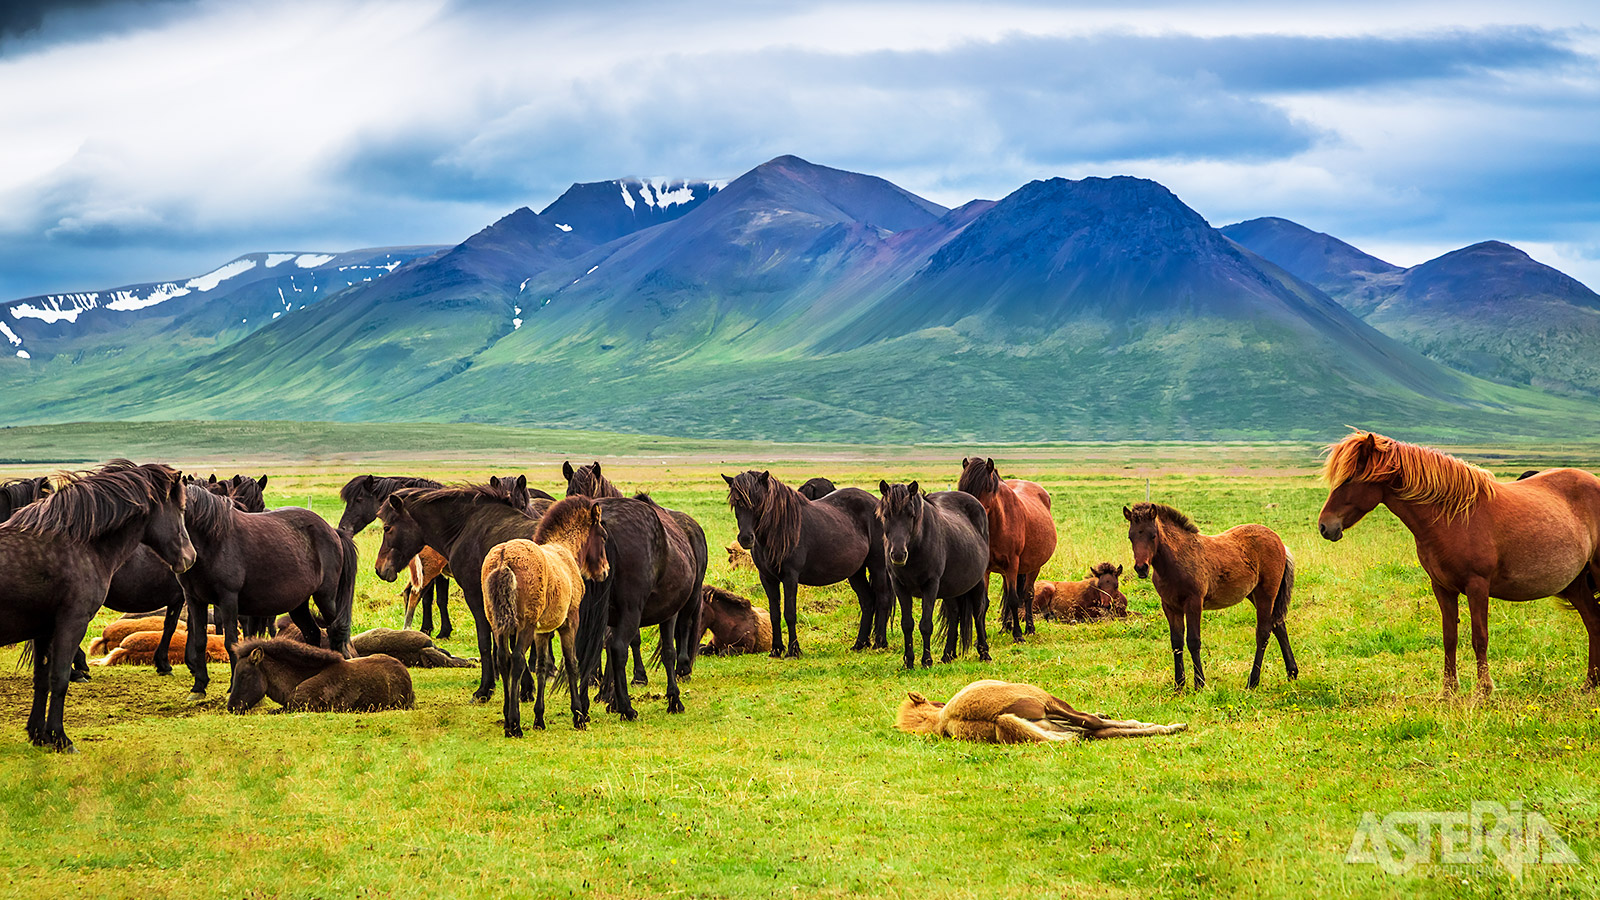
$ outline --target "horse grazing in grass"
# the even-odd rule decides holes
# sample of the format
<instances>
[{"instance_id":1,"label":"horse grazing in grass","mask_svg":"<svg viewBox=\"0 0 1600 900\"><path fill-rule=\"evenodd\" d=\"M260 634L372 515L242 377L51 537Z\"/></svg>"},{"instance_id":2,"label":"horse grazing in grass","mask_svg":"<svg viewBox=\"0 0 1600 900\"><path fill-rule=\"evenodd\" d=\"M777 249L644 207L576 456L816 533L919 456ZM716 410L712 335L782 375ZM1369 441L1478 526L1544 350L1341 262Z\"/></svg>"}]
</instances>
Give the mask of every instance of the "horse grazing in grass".
<instances>
[{"instance_id":1,"label":"horse grazing in grass","mask_svg":"<svg viewBox=\"0 0 1600 900\"><path fill-rule=\"evenodd\" d=\"M766 651L771 645L771 621L767 611L754 607L749 599L711 585L704 585L702 594L701 633L693 639L700 641L708 631L713 639L701 647L701 652L719 655L733 655Z\"/></svg>"},{"instance_id":2,"label":"horse grazing in grass","mask_svg":"<svg viewBox=\"0 0 1600 900\"><path fill-rule=\"evenodd\" d=\"M877 499L863 490L852 488L838 489L815 501L807 499L766 472L747 471L736 476L722 475L730 488L728 500L738 523L738 543L750 550L767 597L772 624L772 658L801 656L797 633L797 585L825 586L848 580L858 599L861 615L854 650L887 646L886 630L893 598L886 580L881 524L876 517ZM787 623L788 648L785 644L779 622Z\"/></svg>"},{"instance_id":3,"label":"horse grazing in grass","mask_svg":"<svg viewBox=\"0 0 1600 900\"><path fill-rule=\"evenodd\" d=\"M413 708L414 692L408 669L396 659L381 654L349 660L340 653L294 640L248 640L239 644L229 692L228 711L241 714L257 705L265 697L270 697L289 711L346 712Z\"/></svg>"},{"instance_id":4,"label":"horse grazing in grass","mask_svg":"<svg viewBox=\"0 0 1600 900\"><path fill-rule=\"evenodd\" d=\"M955 659L958 631L964 649L971 645L975 628L979 660L990 660L985 620L987 609L988 520L982 505L971 495L957 491L922 494L917 482L891 485L880 480L881 499L876 512L883 531L890 582L899 601L904 642L903 661L905 668L914 668L912 628L914 597L922 598L920 629L923 641L922 666L932 666L933 604L939 599L946 639L941 662Z\"/></svg>"},{"instance_id":5,"label":"horse grazing in grass","mask_svg":"<svg viewBox=\"0 0 1600 900\"><path fill-rule=\"evenodd\" d=\"M185 491L179 472L162 465L137 465L117 459L93 474L70 476L51 495L16 512L0 530L0 645L28 641L31 649L34 695L26 732L33 744L68 752L74 748L63 727L64 704L74 652L82 642L90 622L103 603L112 575L141 544L148 545L169 567L182 572L195 562L195 549L184 526Z\"/></svg>"},{"instance_id":6,"label":"horse grazing in grass","mask_svg":"<svg viewBox=\"0 0 1600 900\"><path fill-rule=\"evenodd\" d=\"M1298 669L1288 639L1284 618L1290 603L1295 569L1293 557L1274 531L1257 523L1237 526L1219 535L1203 535L1187 516L1167 505L1143 502L1124 508L1137 575L1151 577L1168 621L1176 685L1180 691L1185 686L1183 652L1187 627L1187 645L1194 665L1194 688L1204 687L1205 680L1200 655L1200 628L1202 611L1227 608L1249 596L1256 608L1255 655L1247 686L1253 689L1258 685L1268 638L1276 636L1290 681L1298 677Z\"/></svg>"},{"instance_id":7,"label":"horse grazing in grass","mask_svg":"<svg viewBox=\"0 0 1600 900\"><path fill-rule=\"evenodd\" d=\"M1077 711L1064 701L1033 685L982 680L967 685L946 703L931 702L917 692L910 692L897 713L896 727L903 732L933 734L976 742L1003 743L1049 742L1151 736L1184 732L1186 724L1159 725L1131 720L1116 720Z\"/></svg>"},{"instance_id":8,"label":"horse grazing in grass","mask_svg":"<svg viewBox=\"0 0 1600 900\"><path fill-rule=\"evenodd\" d=\"M1497 483L1487 471L1440 452L1359 430L1330 447L1323 475L1331 491L1317 521L1322 537L1334 542L1379 504L1386 505L1414 535L1420 563L1429 577L1442 616L1445 691L1457 690L1458 596L1466 594L1479 689L1487 694L1494 686L1488 670L1488 601L1490 597L1517 602L1557 595L1574 605L1588 632L1588 664L1585 687L1600 685L1600 607L1595 598L1600 579L1600 478L1573 468L1550 469L1514 482Z\"/></svg>"},{"instance_id":9,"label":"horse grazing in grass","mask_svg":"<svg viewBox=\"0 0 1600 900\"><path fill-rule=\"evenodd\" d=\"M977 497L987 513L990 554L987 572L1001 574L1003 588L1001 628L1011 628L1014 642L1022 642L1024 610L1026 615L1026 633L1034 633L1032 588L1040 571L1053 554L1057 543L1057 531L1051 512L1051 495L1040 485L1031 481L1001 479L992 458L964 458L957 489Z\"/></svg>"},{"instance_id":10,"label":"horse grazing in grass","mask_svg":"<svg viewBox=\"0 0 1600 900\"><path fill-rule=\"evenodd\" d=\"M496 647L495 665L503 684L504 736L523 737L518 687L529 650L538 644L537 660L551 656L551 634L559 636L575 728L584 730L589 720L586 692L580 691L578 681L599 664L599 644L594 645L592 658L581 662L574 653L580 605L585 595L585 579L598 583L609 577L609 564L605 554L606 534L601 507L587 496L571 496L550 506L540 521L532 540L513 539L494 546L485 557L482 570L482 587L486 612ZM546 672L542 665L538 667L533 727L544 730Z\"/></svg>"},{"instance_id":11,"label":"horse grazing in grass","mask_svg":"<svg viewBox=\"0 0 1600 900\"><path fill-rule=\"evenodd\" d=\"M239 640L238 617L244 615L271 618L288 611L304 635L320 643L321 632L311 614L308 598L314 602L328 625L329 645L346 651L350 636L358 558L352 535L329 526L318 514L303 508L285 507L262 513L242 513L233 503L192 484L187 490L186 520L200 557L198 563L180 576L187 604L189 621L186 661L195 681L189 699L204 699L210 679L201 654L208 607L216 607L218 630L232 654Z\"/></svg>"},{"instance_id":12,"label":"horse grazing in grass","mask_svg":"<svg viewBox=\"0 0 1600 900\"><path fill-rule=\"evenodd\" d=\"M808 480L797 489L799 494L809 500L818 500L837 489L832 481L824 477L815 477Z\"/></svg>"},{"instance_id":13,"label":"horse grazing in grass","mask_svg":"<svg viewBox=\"0 0 1600 900\"><path fill-rule=\"evenodd\" d=\"M1034 599L1036 609L1044 618L1070 622L1084 622L1112 618L1124 618L1127 614L1127 600L1120 590L1119 580L1124 567L1108 562L1103 562L1091 567L1088 579L1072 582L1037 582Z\"/></svg>"}]
</instances>

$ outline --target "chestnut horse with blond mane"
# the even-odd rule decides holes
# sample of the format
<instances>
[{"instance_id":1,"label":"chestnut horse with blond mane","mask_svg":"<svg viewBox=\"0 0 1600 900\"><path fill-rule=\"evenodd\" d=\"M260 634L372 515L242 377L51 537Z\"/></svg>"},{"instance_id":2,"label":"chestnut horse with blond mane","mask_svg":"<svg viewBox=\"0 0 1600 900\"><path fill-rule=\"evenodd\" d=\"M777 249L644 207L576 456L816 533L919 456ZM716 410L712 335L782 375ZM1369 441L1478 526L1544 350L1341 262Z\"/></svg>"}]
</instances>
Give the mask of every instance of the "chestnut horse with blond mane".
<instances>
[{"instance_id":1,"label":"chestnut horse with blond mane","mask_svg":"<svg viewBox=\"0 0 1600 900\"><path fill-rule=\"evenodd\" d=\"M1458 689L1456 658L1460 594L1466 594L1480 692L1489 693L1493 687L1487 664L1489 597L1518 602L1558 596L1574 604L1588 632L1589 648L1586 688L1600 684L1600 610L1595 591L1600 581L1600 478L1571 468L1551 469L1515 482L1497 483L1489 472L1441 452L1360 430L1329 447L1323 475L1331 491L1317 522L1322 537L1334 542L1379 504L1387 506L1414 535L1420 564L1428 575L1441 612L1445 658L1444 681L1446 693Z\"/></svg>"},{"instance_id":2,"label":"chestnut horse with blond mane","mask_svg":"<svg viewBox=\"0 0 1600 900\"><path fill-rule=\"evenodd\" d=\"M1014 642L1022 643L1024 607L1026 612L1026 633L1034 634L1033 588L1039 573L1052 556L1057 543L1057 531L1051 512L1051 499L1047 490L1035 482L1000 478L992 458L963 458L957 490L973 495L983 506L988 517L990 555L988 574L1001 574L1003 587L1001 628L1011 628Z\"/></svg>"}]
</instances>

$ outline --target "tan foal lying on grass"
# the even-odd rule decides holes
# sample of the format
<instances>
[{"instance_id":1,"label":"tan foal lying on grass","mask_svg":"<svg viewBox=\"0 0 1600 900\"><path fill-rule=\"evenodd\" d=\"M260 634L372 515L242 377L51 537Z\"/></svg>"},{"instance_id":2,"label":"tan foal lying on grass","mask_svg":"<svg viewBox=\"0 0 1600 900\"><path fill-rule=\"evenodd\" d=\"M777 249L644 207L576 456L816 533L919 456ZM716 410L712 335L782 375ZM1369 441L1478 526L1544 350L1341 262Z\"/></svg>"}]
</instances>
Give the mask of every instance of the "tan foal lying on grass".
<instances>
[{"instance_id":1,"label":"tan foal lying on grass","mask_svg":"<svg viewBox=\"0 0 1600 900\"><path fill-rule=\"evenodd\" d=\"M897 713L896 727L905 732L935 734L977 742L1012 743L1151 736L1176 733L1186 729L1186 724L1159 725L1130 720L1113 720L1075 710L1070 705L1035 686L982 679L963 688L947 703L935 703L912 691Z\"/></svg>"}]
</instances>

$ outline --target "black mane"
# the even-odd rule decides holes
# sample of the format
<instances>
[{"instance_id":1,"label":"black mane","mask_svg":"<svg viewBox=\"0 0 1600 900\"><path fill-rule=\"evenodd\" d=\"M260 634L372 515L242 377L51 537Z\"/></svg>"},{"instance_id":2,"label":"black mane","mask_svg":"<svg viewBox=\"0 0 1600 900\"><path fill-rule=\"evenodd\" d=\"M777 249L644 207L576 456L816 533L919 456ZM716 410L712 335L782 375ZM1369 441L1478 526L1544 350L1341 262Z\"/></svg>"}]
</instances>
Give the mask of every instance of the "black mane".
<instances>
[{"instance_id":1,"label":"black mane","mask_svg":"<svg viewBox=\"0 0 1600 900\"><path fill-rule=\"evenodd\" d=\"M120 527L139 515L145 515L165 500L168 491L180 478L178 471L162 464L135 465L125 460L113 460L94 472L66 474L64 484L41 500L17 511L3 527L35 533L56 533L80 542L88 542Z\"/></svg>"},{"instance_id":2,"label":"black mane","mask_svg":"<svg viewBox=\"0 0 1600 900\"><path fill-rule=\"evenodd\" d=\"M403 488L442 488L441 482L421 477L360 475L353 478L340 489L339 498L347 504L363 493L384 499L396 490Z\"/></svg>"}]
</instances>

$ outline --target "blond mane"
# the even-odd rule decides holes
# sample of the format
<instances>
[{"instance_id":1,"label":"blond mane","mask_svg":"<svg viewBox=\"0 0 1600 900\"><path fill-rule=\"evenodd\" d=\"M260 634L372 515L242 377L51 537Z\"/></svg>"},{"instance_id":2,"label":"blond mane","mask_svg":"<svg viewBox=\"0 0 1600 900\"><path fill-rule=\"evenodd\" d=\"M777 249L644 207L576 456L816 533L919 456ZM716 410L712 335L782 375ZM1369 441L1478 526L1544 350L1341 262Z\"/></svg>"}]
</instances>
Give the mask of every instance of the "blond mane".
<instances>
[{"instance_id":1,"label":"blond mane","mask_svg":"<svg viewBox=\"0 0 1600 900\"><path fill-rule=\"evenodd\" d=\"M1372 482L1396 479L1395 495L1400 501L1441 506L1446 520L1452 520L1467 513L1479 499L1492 499L1497 488L1493 475L1482 468L1436 450L1395 440L1375 433L1356 431L1328 448L1322 477L1331 489L1350 481Z\"/></svg>"}]
</instances>

